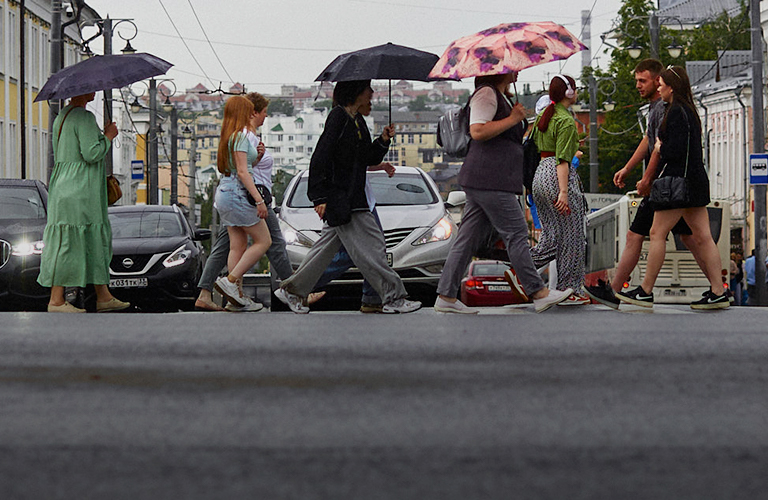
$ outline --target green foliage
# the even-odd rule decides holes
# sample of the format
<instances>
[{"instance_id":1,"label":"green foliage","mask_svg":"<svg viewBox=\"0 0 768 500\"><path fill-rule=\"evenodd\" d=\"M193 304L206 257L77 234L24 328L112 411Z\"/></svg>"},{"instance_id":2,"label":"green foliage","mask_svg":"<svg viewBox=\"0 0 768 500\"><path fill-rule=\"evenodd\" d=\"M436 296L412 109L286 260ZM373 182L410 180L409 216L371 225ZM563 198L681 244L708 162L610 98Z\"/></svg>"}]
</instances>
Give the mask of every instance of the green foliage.
<instances>
[{"instance_id":1,"label":"green foliage","mask_svg":"<svg viewBox=\"0 0 768 500\"><path fill-rule=\"evenodd\" d=\"M272 177L273 185L272 194L275 199L276 206L280 206L283 200L284 192L289 182L293 177L285 171L280 169L274 169Z\"/></svg>"},{"instance_id":2,"label":"green foliage","mask_svg":"<svg viewBox=\"0 0 768 500\"><path fill-rule=\"evenodd\" d=\"M330 109L332 106L332 99L326 99L324 100L319 100L314 102L312 106L314 108L323 108Z\"/></svg>"},{"instance_id":3,"label":"green foliage","mask_svg":"<svg viewBox=\"0 0 768 500\"><path fill-rule=\"evenodd\" d=\"M292 101L288 99L275 99L270 102L268 109L268 115L273 116L276 114L283 114L287 116L293 116L294 112L294 109Z\"/></svg>"},{"instance_id":4,"label":"green foliage","mask_svg":"<svg viewBox=\"0 0 768 500\"><path fill-rule=\"evenodd\" d=\"M426 95L418 95L414 100L409 103L408 107L410 111L424 111L430 108L427 105L427 100L428 100Z\"/></svg>"},{"instance_id":5,"label":"green foliage","mask_svg":"<svg viewBox=\"0 0 768 500\"><path fill-rule=\"evenodd\" d=\"M685 59L691 61L716 60L718 56L718 50L749 50L751 46L749 8L747 2L741 2L741 13L731 18L724 12L715 19L702 25L697 29L686 32L680 37L686 50Z\"/></svg>"}]
</instances>

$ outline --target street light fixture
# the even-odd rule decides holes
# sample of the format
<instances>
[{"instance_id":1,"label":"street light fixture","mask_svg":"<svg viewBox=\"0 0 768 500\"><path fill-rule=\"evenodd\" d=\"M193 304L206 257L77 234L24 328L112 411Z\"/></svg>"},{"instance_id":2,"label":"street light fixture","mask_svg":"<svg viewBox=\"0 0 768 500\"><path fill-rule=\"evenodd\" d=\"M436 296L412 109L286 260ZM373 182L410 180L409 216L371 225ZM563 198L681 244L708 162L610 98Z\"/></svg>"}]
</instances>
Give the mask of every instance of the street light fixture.
<instances>
[{"instance_id":1,"label":"street light fixture","mask_svg":"<svg viewBox=\"0 0 768 500\"><path fill-rule=\"evenodd\" d=\"M658 16L655 11L648 16L638 16L630 18L627 23L637 20L648 20L651 58L659 59L658 49L659 45L660 27L667 21L673 21L678 23L681 32L684 28L682 22L678 17L672 16ZM666 47L668 54L675 59L681 56L683 49L676 37L673 36L673 40L671 44ZM633 38L631 43L627 50L631 58L636 59L642 55L643 47ZM604 42L606 37L602 37Z\"/></svg>"}]
</instances>

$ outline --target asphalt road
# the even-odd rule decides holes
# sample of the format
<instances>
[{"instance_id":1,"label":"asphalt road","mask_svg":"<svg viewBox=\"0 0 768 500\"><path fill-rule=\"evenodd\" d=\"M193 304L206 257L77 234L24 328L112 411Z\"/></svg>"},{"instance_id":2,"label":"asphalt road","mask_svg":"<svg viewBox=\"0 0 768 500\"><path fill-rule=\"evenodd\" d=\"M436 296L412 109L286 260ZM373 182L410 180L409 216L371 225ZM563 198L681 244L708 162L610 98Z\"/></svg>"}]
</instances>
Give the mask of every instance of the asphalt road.
<instances>
[{"instance_id":1,"label":"asphalt road","mask_svg":"<svg viewBox=\"0 0 768 500\"><path fill-rule=\"evenodd\" d=\"M631 308L620 314L599 305L558 309L537 316L527 307L486 310L476 318L437 314L430 310L399 316L323 313L57 315L41 313L0 313L0 499L450 499L523 498L570 499L764 499L768 490L768 308L739 308L713 313L695 313L684 307L659 306L651 313Z\"/></svg>"}]
</instances>

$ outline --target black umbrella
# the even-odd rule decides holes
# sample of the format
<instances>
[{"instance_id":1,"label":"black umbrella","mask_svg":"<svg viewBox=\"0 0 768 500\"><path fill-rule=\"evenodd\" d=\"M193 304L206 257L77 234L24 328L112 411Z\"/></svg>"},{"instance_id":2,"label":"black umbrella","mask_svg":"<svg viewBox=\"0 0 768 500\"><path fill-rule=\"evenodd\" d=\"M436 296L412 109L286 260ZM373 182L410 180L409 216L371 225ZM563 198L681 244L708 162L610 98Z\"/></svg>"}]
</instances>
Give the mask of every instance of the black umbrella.
<instances>
[{"instance_id":1,"label":"black umbrella","mask_svg":"<svg viewBox=\"0 0 768 500\"><path fill-rule=\"evenodd\" d=\"M101 90L120 88L141 80L164 74L174 65L148 53L136 53L99 56L95 56L63 69L52 75L45 84L34 101L61 99L82 95Z\"/></svg>"},{"instance_id":2,"label":"black umbrella","mask_svg":"<svg viewBox=\"0 0 768 500\"><path fill-rule=\"evenodd\" d=\"M440 58L435 54L391 43L381 45L339 55L314 81L343 81L377 79L389 79L389 114L391 123L391 79L401 79L423 81L430 81L429 73Z\"/></svg>"}]
</instances>

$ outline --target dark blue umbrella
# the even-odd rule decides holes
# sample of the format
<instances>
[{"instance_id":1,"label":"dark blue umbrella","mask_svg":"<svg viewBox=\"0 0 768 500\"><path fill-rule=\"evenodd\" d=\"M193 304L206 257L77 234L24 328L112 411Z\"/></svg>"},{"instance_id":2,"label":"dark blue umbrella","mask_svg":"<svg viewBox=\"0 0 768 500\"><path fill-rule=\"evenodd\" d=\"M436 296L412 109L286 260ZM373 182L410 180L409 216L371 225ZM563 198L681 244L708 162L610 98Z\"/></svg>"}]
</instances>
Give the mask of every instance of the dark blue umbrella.
<instances>
[{"instance_id":1,"label":"dark blue umbrella","mask_svg":"<svg viewBox=\"0 0 768 500\"><path fill-rule=\"evenodd\" d=\"M314 81L344 81L378 79L390 79L390 122L391 120L391 79L400 79L426 81L434 80L429 77L430 72L439 59L438 55L427 52L391 43L381 45L339 55Z\"/></svg>"},{"instance_id":2,"label":"dark blue umbrella","mask_svg":"<svg viewBox=\"0 0 768 500\"><path fill-rule=\"evenodd\" d=\"M95 56L65 68L52 75L45 84L35 99L35 102L47 100L64 99L102 90L121 88L141 80L164 74L174 65L148 53L136 53L99 56Z\"/></svg>"}]
</instances>

